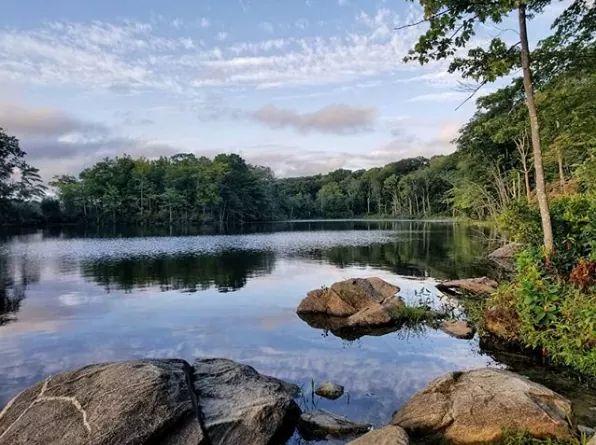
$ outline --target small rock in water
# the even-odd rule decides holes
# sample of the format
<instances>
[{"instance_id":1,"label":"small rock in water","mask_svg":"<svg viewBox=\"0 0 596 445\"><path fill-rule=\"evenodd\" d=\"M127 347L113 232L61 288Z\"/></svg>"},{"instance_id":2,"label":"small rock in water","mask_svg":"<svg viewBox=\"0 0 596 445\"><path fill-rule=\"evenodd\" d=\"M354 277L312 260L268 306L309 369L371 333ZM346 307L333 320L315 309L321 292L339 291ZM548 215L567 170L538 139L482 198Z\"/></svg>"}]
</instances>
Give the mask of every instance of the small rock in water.
<instances>
[{"instance_id":1,"label":"small rock in water","mask_svg":"<svg viewBox=\"0 0 596 445\"><path fill-rule=\"evenodd\" d=\"M463 320L446 320L441 323L440 329L444 332L453 337L461 339L470 339L474 337L475 331L474 327L470 325L467 321Z\"/></svg>"},{"instance_id":2,"label":"small rock in water","mask_svg":"<svg viewBox=\"0 0 596 445\"><path fill-rule=\"evenodd\" d=\"M400 427L392 425L384 426L386 427L371 431L360 437L348 443L347 445L409 445L409 438L406 432Z\"/></svg>"},{"instance_id":3,"label":"small rock in water","mask_svg":"<svg viewBox=\"0 0 596 445\"><path fill-rule=\"evenodd\" d=\"M344 387L331 382L324 382L316 388L315 393L320 396L333 400L337 399L342 395L344 391Z\"/></svg>"},{"instance_id":4,"label":"small rock in water","mask_svg":"<svg viewBox=\"0 0 596 445\"><path fill-rule=\"evenodd\" d=\"M307 440L318 440L330 437L340 438L344 437L355 436L368 432L371 428L371 424L362 424L354 422L342 416L323 410L317 410L311 412L303 413L300 417L298 424L298 429L302 437Z\"/></svg>"},{"instance_id":5,"label":"small rock in water","mask_svg":"<svg viewBox=\"0 0 596 445\"><path fill-rule=\"evenodd\" d=\"M473 278L461 279L449 281L445 281L437 284L436 288L441 291L456 296L465 294L472 295L488 295L492 293L497 289L498 283L495 281L487 277L480 277L478 278Z\"/></svg>"}]
</instances>

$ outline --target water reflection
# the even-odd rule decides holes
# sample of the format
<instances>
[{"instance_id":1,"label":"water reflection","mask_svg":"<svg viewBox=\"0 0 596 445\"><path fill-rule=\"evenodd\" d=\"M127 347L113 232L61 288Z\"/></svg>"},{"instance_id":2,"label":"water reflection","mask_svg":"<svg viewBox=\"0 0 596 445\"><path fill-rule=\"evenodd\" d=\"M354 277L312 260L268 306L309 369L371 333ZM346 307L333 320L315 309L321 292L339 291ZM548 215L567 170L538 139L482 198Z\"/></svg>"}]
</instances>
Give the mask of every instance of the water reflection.
<instances>
[{"instance_id":1,"label":"water reflection","mask_svg":"<svg viewBox=\"0 0 596 445\"><path fill-rule=\"evenodd\" d=\"M146 357L177 357L191 360L197 357L222 356L250 364L262 372L295 382L306 389L314 381L333 380L346 387L346 397L334 402L318 399L308 402L358 420L379 425L387 422L394 410L435 377L452 370L508 364L497 356L483 355L477 340L457 340L431 327L419 332L400 330L376 336L341 338L305 324L294 310L309 290L351 277L378 276L399 286L405 301L417 301L421 296L435 298L433 278L462 277L492 272L480 258L486 250L491 229L448 223L346 221L342 222L300 222L243 227L239 233L204 234L189 229L187 234L169 235L150 230L143 233L55 231L18 232L0 238L0 407L15 393L50 374L92 363Z\"/></svg>"},{"instance_id":2,"label":"water reflection","mask_svg":"<svg viewBox=\"0 0 596 445\"><path fill-rule=\"evenodd\" d=\"M16 315L20 308L22 301L25 297L27 286L31 283L38 282L40 273L38 265L29 263L26 257L14 259L10 259L0 251L0 326L16 319Z\"/></svg>"},{"instance_id":3,"label":"water reflection","mask_svg":"<svg viewBox=\"0 0 596 445\"><path fill-rule=\"evenodd\" d=\"M114 288L120 289L130 292L136 288L152 286L158 286L161 291L174 290L180 290L188 292L194 292L215 286L219 292L235 291L245 286L248 278L258 275L269 274L275 265L275 253L267 251L247 251L233 250L211 255L183 255L145 258L139 257L133 257L125 259L109 260L83 261L81 265L82 274L101 285L108 291Z\"/></svg>"}]
</instances>

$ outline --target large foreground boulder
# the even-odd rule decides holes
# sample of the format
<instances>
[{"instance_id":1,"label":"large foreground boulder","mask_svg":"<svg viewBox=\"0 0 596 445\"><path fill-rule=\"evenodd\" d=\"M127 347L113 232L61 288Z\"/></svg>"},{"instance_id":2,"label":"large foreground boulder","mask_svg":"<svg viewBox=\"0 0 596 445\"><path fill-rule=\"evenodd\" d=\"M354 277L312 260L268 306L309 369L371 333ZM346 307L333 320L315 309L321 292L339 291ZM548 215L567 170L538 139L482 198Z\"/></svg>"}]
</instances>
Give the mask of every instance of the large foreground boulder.
<instances>
[{"instance_id":1,"label":"large foreground boulder","mask_svg":"<svg viewBox=\"0 0 596 445\"><path fill-rule=\"evenodd\" d=\"M334 283L331 287L318 289L309 292L297 308L298 315L313 326L325 328L335 331L348 330L369 329L391 325L395 320L400 309L405 305L402 299L396 295L400 288L376 277L369 278L354 278Z\"/></svg>"},{"instance_id":2,"label":"large foreground boulder","mask_svg":"<svg viewBox=\"0 0 596 445\"><path fill-rule=\"evenodd\" d=\"M487 277L479 277L477 278L471 278L445 281L436 285L437 289L445 293L456 296L463 295L475 295L477 296L488 295L494 292L499 284L495 281Z\"/></svg>"},{"instance_id":3,"label":"large foreground boulder","mask_svg":"<svg viewBox=\"0 0 596 445\"><path fill-rule=\"evenodd\" d=\"M297 388L273 378L260 375L250 367L222 359L198 360L193 367L183 360L170 359L166 360L144 360L93 365L52 376L19 394L0 412L0 445L29 444L101 445L106 444L235 444L240 433L246 433L252 444L265 444L283 442L283 434L291 435L299 410L293 399Z\"/></svg>"},{"instance_id":4,"label":"large foreground boulder","mask_svg":"<svg viewBox=\"0 0 596 445\"><path fill-rule=\"evenodd\" d=\"M283 443L292 433L300 412L293 398L299 395L299 387L274 378L261 375L254 368L225 359L204 359L193 362L194 374L193 383L204 425L211 445L236 444L244 443L251 444L272 444Z\"/></svg>"},{"instance_id":5,"label":"large foreground boulder","mask_svg":"<svg viewBox=\"0 0 596 445\"><path fill-rule=\"evenodd\" d=\"M573 435L572 414L571 402L543 386L528 380L512 372L488 368L464 372L450 373L433 381L423 390L412 397L394 416L391 423L402 427L412 436L422 437L426 439L446 440L456 445L492 443L501 439L504 431L524 431L536 438L570 439Z\"/></svg>"}]
</instances>

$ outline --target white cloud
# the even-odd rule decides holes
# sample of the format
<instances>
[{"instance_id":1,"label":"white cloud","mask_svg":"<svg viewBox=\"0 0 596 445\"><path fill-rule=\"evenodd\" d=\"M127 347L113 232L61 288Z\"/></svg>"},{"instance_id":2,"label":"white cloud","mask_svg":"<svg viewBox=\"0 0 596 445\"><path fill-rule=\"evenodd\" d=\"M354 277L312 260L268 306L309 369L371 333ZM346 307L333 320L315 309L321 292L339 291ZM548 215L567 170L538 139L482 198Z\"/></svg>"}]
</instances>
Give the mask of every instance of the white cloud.
<instances>
[{"instance_id":1,"label":"white cloud","mask_svg":"<svg viewBox=\"0 0 596 445\"><path fill-rule=\"evenodd\" d=\"M201 17L198 21L198 23L199 27L204 28L208 28L210 25L210 21L205 17Z\"/></svg>"},{"instance_id":2,"label":"white cloud","mask_svg":"<svg viewBox=\"0 0 596 445\"><path fill-rule=\"evenodd\" d=\"M307 113L301 113L291 110L279 108L273 105L267 105L252 113L252 118L261 123L273 128L278 128L289 127L297 130L301 132L309 132L314 131L326 133L345 134L363 131L371 129L376 118L377 112L375 108L360 108L342 104L336 104L327 106L313 112Z\"/></svg>"},{"instance_id":3,"label":"white cloud","mask_svg":"<svg viewBox=\"0 0 596 445\"><path fill-rule=\"evenodd\" d=\"M274 25L270 22L266 21L259 23L259 28L264 31L271 34L275 31L275 29Z\"/></svg>"},{"instance_id":4,"label":"white cloud","mask_svg":"<svg viewBox=\"0 0 596 445\"><path fill-rule=\"evenodd\" d=\"M40 84L61 85L76 85L85 88L103 88L124 92L147 89L157 89L175 93L189 94L206 87L247 88L264 88L301 85L323 85L361 80L375 76L394 73L401 70L412 71L417 67L402 64L401 59L416 38L417 30L407 29L398 33L393 31L394 23L408 19L383 8L373 15L361 14L359 19L362 25L356 31L349 26L338 34L326 37L289 37L225 44L229 36L224 30L214 35L219 45L210 47L183 34L182 19L169 22L177 28L177 37L162 34L156 24L123 21L110 23L101 21L85 22L56 22L31 29L18 29L0 28L0 82L9 80ZM202 28L210 27L210 21L202 16L197 23ZM296 27L306 27L309 22L298 20ZM264 21L263 26L270 29Z\"/></svg>"}]
</instances>

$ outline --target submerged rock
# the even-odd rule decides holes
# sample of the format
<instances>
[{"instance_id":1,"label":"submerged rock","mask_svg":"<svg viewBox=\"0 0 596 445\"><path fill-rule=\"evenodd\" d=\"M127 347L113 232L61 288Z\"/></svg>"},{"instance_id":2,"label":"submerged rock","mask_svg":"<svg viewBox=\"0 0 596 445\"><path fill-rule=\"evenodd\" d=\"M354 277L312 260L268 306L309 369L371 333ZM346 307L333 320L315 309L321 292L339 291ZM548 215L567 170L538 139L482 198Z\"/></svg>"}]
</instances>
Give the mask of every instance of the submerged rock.
<instances>
[{"instance_id":1,"label":"submerged rock","mask_svg":"<svg viewBox=\"0 0 596 445\"><path fill-rule=\"evenodd\" d=\"M399 290L399 288L379 278L373 277L365 279L356 278L334 283L330 288L317 289L309 292L297 308L298 315L310 324L317 324L321 327L334 331L368 329L391 325L396 319L396 315L405 304L401 298L395 295Z\"/></svg>"},{"instance_id":2,"label":"submerged rock","mask_svg":"<svg viewBox=\"0 0 596 445\"><path fill-rule=\"evenodd\" d=\"M222 359L198 360L193 368L184 360L166 359L162 360L143 360L93 365L53 376L24 391L8 403L0 415L0 444L63 444L67 445L88 444L100 445L107 444L238 444L238 437L248 438L250 443L265 445L291 436L299 410L293 399L295 386L259 374L250 367Z\"/></svg>"},{"instance_id":3,"label":"submerged rock","mask_svg":"<svg viewBox=\"0 0 596 445\"><path fill-rule=\"evenodd\" d=\"M328 399L335 400L343 395L344 387L331 382L324 382L316 388L315 393L320 396Z\"/></svg>"},{"instance_id":4,"label":"submerged rock","mask_svg":"<svg viewBox=\"0 0 596 445\"><path fill-rule=\"evenodd\" d=\"M407 432L423 438L440 440L445 439L456 445L465 444L491 443L501 439L504 431L526 431L536 438L570 439L573 435L573 427L570 422L572 415L571 402L545 387L508 371L493 369L479 369L471 371L450 373L435 380L420 392L416 394L395 414L391 423L403 427Z\"/></svg>"},{"instance_id":5,"label":"submerged rock","mask_svg":"<svg viewBox=\"0 0 596 445\"><path fill-rule=\"evenodd\" d=\"M445 320L441 322L440 329L444 332L453 337L461 339L470 339L474 337L475 332L475 328L466 321L464 320Z\"/></svg>"},{"instance_id":6,"label":"submerged rock","mask_svg":"<svg viewBox=\"0 0 596 445\"><path fill-rule=\"evenodd\" d=\"M476 295L488 295L495 291L498 285L497 282L487 277L481 277L477 278L473 278L445 281L436 285L437 289L443 292L453 295L469 294Z\"/></svg>"},{"instance_id":7,"label":"submerged rock","mask_svg":"<svg viewBox=\"0 0 596 445\"><path fill-rule=\"evenodd\" d=\"M304 413L300 416L298 424L298 429L302 437L307 440L321 440L329 437L342 438L364 434L370 430L371 425L367 424L362 424L354 422L342 416L323 410L318 410L310 412Z\"/></svg>"},{"instance_id":8,"label":"submerged rock","mask_svg":"<svg viewBox=\"0 0 596 445\"><path fill-rule=\"evenodd\" d=\"M400 427L392 425L384 426L386 427L371 431L356 439L348 443L348 445L409 445L409 439L407 433Z\"/></svg>"}]
</instances>

